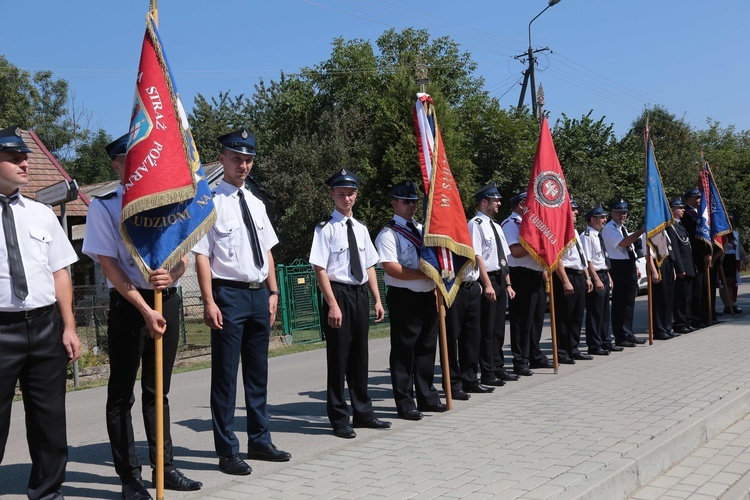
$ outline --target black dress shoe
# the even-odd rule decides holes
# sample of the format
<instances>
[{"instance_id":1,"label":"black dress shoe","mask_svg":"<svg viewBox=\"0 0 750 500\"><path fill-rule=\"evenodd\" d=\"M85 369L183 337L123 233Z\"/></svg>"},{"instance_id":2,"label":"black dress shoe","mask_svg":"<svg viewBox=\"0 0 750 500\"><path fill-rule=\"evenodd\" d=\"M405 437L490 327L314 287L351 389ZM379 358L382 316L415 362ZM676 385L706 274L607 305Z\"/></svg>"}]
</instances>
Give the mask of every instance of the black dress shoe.
<instances>
[{"instance_id":1,"label":"black dress shoe","mask_svg":"<svg viewBox=\"0 0 750 500\"><path fill-rule=\"evenodd\" d=\"M623 347L615 345L610 344L606 344L602 347L606 350L610 352L620 352L624 350Z\"/></svg>"},{"instance_id":2,"label":"black dress shoe","mask_svg":"<svg viewBox=\"0 0 750 500\"><path fill-rule=\"evenodd\" d=\"M565 357L567 358L559 358L558 361L559 364L571 364L569 365L575 364L575 360L574 359Z\"/></svg>"},{"instance_id":3,"label":"black dress shoe","mask_svg":"<svg viewBox=\"0 0 750 500\"><path fill-rule=\"evenodd\" d=\"M531 363L531 368L537 368L550 369L554 368L554 366L553 362L549 360L545 360L545 361L537 363Z\"/></svg>"},{"instance_id":4,"label":"black dress shoe","mask_svg":"<svg viewBox=\"0 0 750 500\"><path fill-rule=\"evenodd\" d=\"M669 333L670 337L672 338L681 336L681 333L673 331L672 331L670 332Z\"/></svg>"},{"instance_id":5,"label":"black dress shoe","mask_svg":"<svg viewBox=\"0 0 750 500\"><path fill-rule=\"evenodd\" d=\"M140 479L133 479L122 486L122 498L126 500L153 500L143 483Z\"/></svg>"},{"instance_id":6,"label":"black dress shoe","mask_svg":"<svg viewBox=\"0 0 750 500\"><path fill-rule=\"evenodd\" d=\"M414 421L417 421L422 419L423 418L423 414L419 411L417 409L413 409L403 413L399 413L399 416L403 419Z\"/></svg>"},{"instance_id":7,"label":"black dress shoe","mask_svg":"<svg viewBox=\"0 0 750 500\"><path fill-rule=\"evenodd\" d=\"M635 344L645 344L646 342L645 340L634 337L629 340Z\"/></svg>"},{"instance_id":8,"label":"black dress shoe","mask_svg":"<svg viewBox=\"0 0 750 500\"><path fill-rule=\"evenodd\" d=\"M513 373L510 373L506 371L502 371L500 372L496 372L496 377L504 381L517 381L519 378L519 376Z\"/></svg>"},{"instance_id":9,"label":"black dress shoe","mask_svg":"<svg viewBox=\"0 0 750 500\"><path fill-rule=\"evenodd\" d=\"M628 340L620 342L616 342L616 346L623 347L635 347L636 345L635 343Z\"/></svg>"},{"instance_id":10,"label":"black dress shoe","mask_svg":"<svg viewBox=\"0 0 750 500\"><path fill-rule=\"evenodd\" d=\"M592 356L586 355L588 354L578 353L574 353L572 356L573 359L578 360L591 360L593 359Z\"/></svg>"},{"instance_id":11,"label":"black dress shoe","mask_svg":"<svg viewBox=\"0 0 750 500\"><path fill-rule=\"evenodd\" d=\"M333 429L333 432L336 437L347 439L351 439L356 437L356 433L353 429L351 425L341 427Z\"/></svg>"},{"instance_id":12,"label":"black dress shoe","mask_svg":"<svg viewBox=\"0 0 750 500\"><path fill-rule=\"evenodd\" d=\"M740 314L742 313L742 309L736 306L734 306L734 310L735 314Z\"/></svg>"},{"instance_id":13,"label":"black dress shoe","mask_svg":"<svg viewBox=\"0 0 750 500\"><path fill-rule=\"evenodd\" d=\"M466 389L467 392L474 393L490 393L494 392L495 388L495 387L483 385L484 384L476 384L478 385L471 386Z\"/></svg>"},{"instance_id":14,"label":"black dress shoe","mask_svg":"<svg viewBox=\"0 0 750 500\"><path fill-rule=\"evenodd\" d=\"M520 376L529 376L533 375L533 371L528 368L514 368L515 375L516 374Z\"/></svg>"},{"instance_id":15,"label":"black dress shoe","mask_svg":"<svg viewBox=\"0 0 750 500\"><path fill-rule=\"evenodd\" d=\"M231 475L250 475L253 469L244 461L242 459L239 454L219 458L219 468L221 472Z\"/></svg>"},{"instance_id":16,"label":"black dress shoe","mask_svg":"<svg viewBox=\"0 0 750 500\"><path fill-rule=\"evenodd\" d=\"M602 347L598 347L594 349L589 349L588 352L591 355L605 356L609 355L609 351L606 349Z\"/></svg>"},{"instance_id":17,"label":"black dress shoe","mask_svg":"<svg viewBox=\"0 0 750 500\"><path fill-rule=\"evenodd\" d=\"M390 422L380 420L376 418L372 418L371 420L362 421L354 420L354 427L357 428L385 429L392 427Z\"/></svg>"},{"instance_id":18,"label":"black dress shoe","mask_svg":"<svg viewBox=\"0 0 750 500\"><path fill-rule=\"evenodd\" d=\"M266 444L250 443L248 445L248 459L261 460L275 462L285 462L291 460L291 454L287 452L277 449L276 446L270 443Z\"/></svg>"},{"instance_id":19,"label":"black dress shoe","mask_svg":"<svg viewBox=\"0 0 750 500\"><path fill-rule=\"evenodd\" d=\"M493 376L491 377L482 377L481 380L481 385L488 386L500 387L505 385L505 382L501 379L497 377Z\"/></svg>"},{"instance_id":20,"label":"black dress shoe","mask_svg":"<svg viewBox=\"0 0 750 500\"><path fill-rule=\"evenodd\" d=\"M694 331L692 328L686 325L681 325L676 327L675 326L674 332L680 334L686 334L691 332Z\"/></svg>"},{"instance_id":21,"label":"black dress shoe","mask_svg":"<svg viewBox=\"0 0 750 500\"><path fill-rule=\"evenodd\" d=\"M202 483L188 478L178 469L172 469L164 473L164 488L167 489L177 491L193 491L200 490L203 485ZM156 486L156 476L155 471L152 471L152 482L155 488Z\"/></svg>"},{"instance_id":22,"label":"black dress shoe","mask_svg":"<svg viewBox=\"0 0 750 500\"><path fill-rule=\"evenodd\" d=\"M659 333L654 334L653 338L656 340L668 340L672 338L669 334L663 332L659 332Z\"/></svg>"},{"instance_id":23,"label":"black dress shoe","mask_svg":"<svg viewBox=\"0 0 750 500\"><path fill-rule=\"evenodd\" d=\"M459 400L464 401L470 399L470 395L466 391L462 389L457 389L459 390L453 390L452 393L452 399L455 400Z\"/></svg>"},{"instance_id":24,"label":"black dress shoe","mask_svg":"<svg viewBox=\"0 0 750 500\"><path fill-rule=\"evenodd\" d=\"M418 407L420 412L435 412L440 413L448 411L447 405L441 402L439 402L434 405L423 405Z\"/></svg>"}]
</instances>

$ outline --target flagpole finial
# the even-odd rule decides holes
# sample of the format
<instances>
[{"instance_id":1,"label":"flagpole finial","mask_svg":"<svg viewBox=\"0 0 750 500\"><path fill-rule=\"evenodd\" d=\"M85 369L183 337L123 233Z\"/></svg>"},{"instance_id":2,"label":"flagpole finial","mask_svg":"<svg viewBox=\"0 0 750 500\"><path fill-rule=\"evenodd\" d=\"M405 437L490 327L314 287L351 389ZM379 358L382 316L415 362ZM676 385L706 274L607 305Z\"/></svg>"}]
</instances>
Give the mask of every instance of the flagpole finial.
<instances>
[{"instance_id":1,"label":"flagpole finial","mask_svg":"<svg viewBox=\"0 0 750 500\"><path fill-rule=\"evenodd\" d=\"M426 87L429 83L428 72L428 68L424 61L423 52L420 50L417 56L417 59L415 73L416 78L415 81L420 87L420 92L426 93Z\"/></svg>"},{"instance_id":2,"label":"flagpole finial","mask_svg":"<svg viewBox=\"0 0 750 500\"><path fill-rule=\"evenodd\" d=\"M543 116L543 109L545 102L544 96L544 92L542 84L540 83L536 98L537 107L538 113L538 118L541 123Z\"/></svg>"}]
</instances>

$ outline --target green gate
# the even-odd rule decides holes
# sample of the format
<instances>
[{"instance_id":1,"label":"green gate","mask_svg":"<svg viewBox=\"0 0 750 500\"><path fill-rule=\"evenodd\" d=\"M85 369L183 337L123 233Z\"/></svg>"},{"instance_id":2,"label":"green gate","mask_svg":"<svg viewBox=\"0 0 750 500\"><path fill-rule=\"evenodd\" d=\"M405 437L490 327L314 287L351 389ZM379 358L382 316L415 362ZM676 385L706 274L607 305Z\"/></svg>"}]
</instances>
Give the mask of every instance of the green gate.
<instances>
[{"instance_id":1,"label":"green gate","mask_svg":"<svg viewBox=\"0 0 750 500\"><path fill-rule=\"evenodd\" d=\"M281 298L281 305L282 327L288 343L299 343L318 342L322 340L322 333L320 319L318 290L314 272L310 263L302 259L297 259L288 266L278 265L277 269Z\"/></svg>"}]
</instances>

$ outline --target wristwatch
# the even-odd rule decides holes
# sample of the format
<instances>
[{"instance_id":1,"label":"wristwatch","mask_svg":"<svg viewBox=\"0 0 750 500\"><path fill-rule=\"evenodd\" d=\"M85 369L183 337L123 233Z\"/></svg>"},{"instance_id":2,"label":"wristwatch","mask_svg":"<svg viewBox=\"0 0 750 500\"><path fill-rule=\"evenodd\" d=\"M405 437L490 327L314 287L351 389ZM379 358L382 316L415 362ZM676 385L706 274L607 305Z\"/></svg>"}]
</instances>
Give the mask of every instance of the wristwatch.
<instances>
[{"instance_id":1,"label":"wristwatch","mask_svg":"<svg viewBox=\"0 0 750 500\"><path fill-rule=\"evenodd\" d=\"M270 289L269 294L272 295L280 296L280 292L277 290L271 290Z\"/></svg>"}]
</instances>

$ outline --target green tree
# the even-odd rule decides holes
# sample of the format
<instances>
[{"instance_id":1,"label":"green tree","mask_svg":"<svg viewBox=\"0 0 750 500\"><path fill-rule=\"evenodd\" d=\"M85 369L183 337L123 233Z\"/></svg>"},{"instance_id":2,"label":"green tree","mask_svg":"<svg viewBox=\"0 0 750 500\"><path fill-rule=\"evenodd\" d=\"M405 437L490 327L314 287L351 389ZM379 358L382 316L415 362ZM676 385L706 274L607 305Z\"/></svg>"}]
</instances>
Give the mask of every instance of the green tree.
<instances>
[{"instance_id":1,"label":"green tree","mask_svg":"<svg viewBox=\"0 0 750 500\"><path fill-rule=\"evenodd\" d=\"M70 176L74 178L80 185L92 184L117 179L117 174L111 167L111 161L105 150L105 146L114 139L101 128L90 140L80 143L75 152L76 154L74 159L66 161L63 164Z\"/></svg>"}]
</instances>

